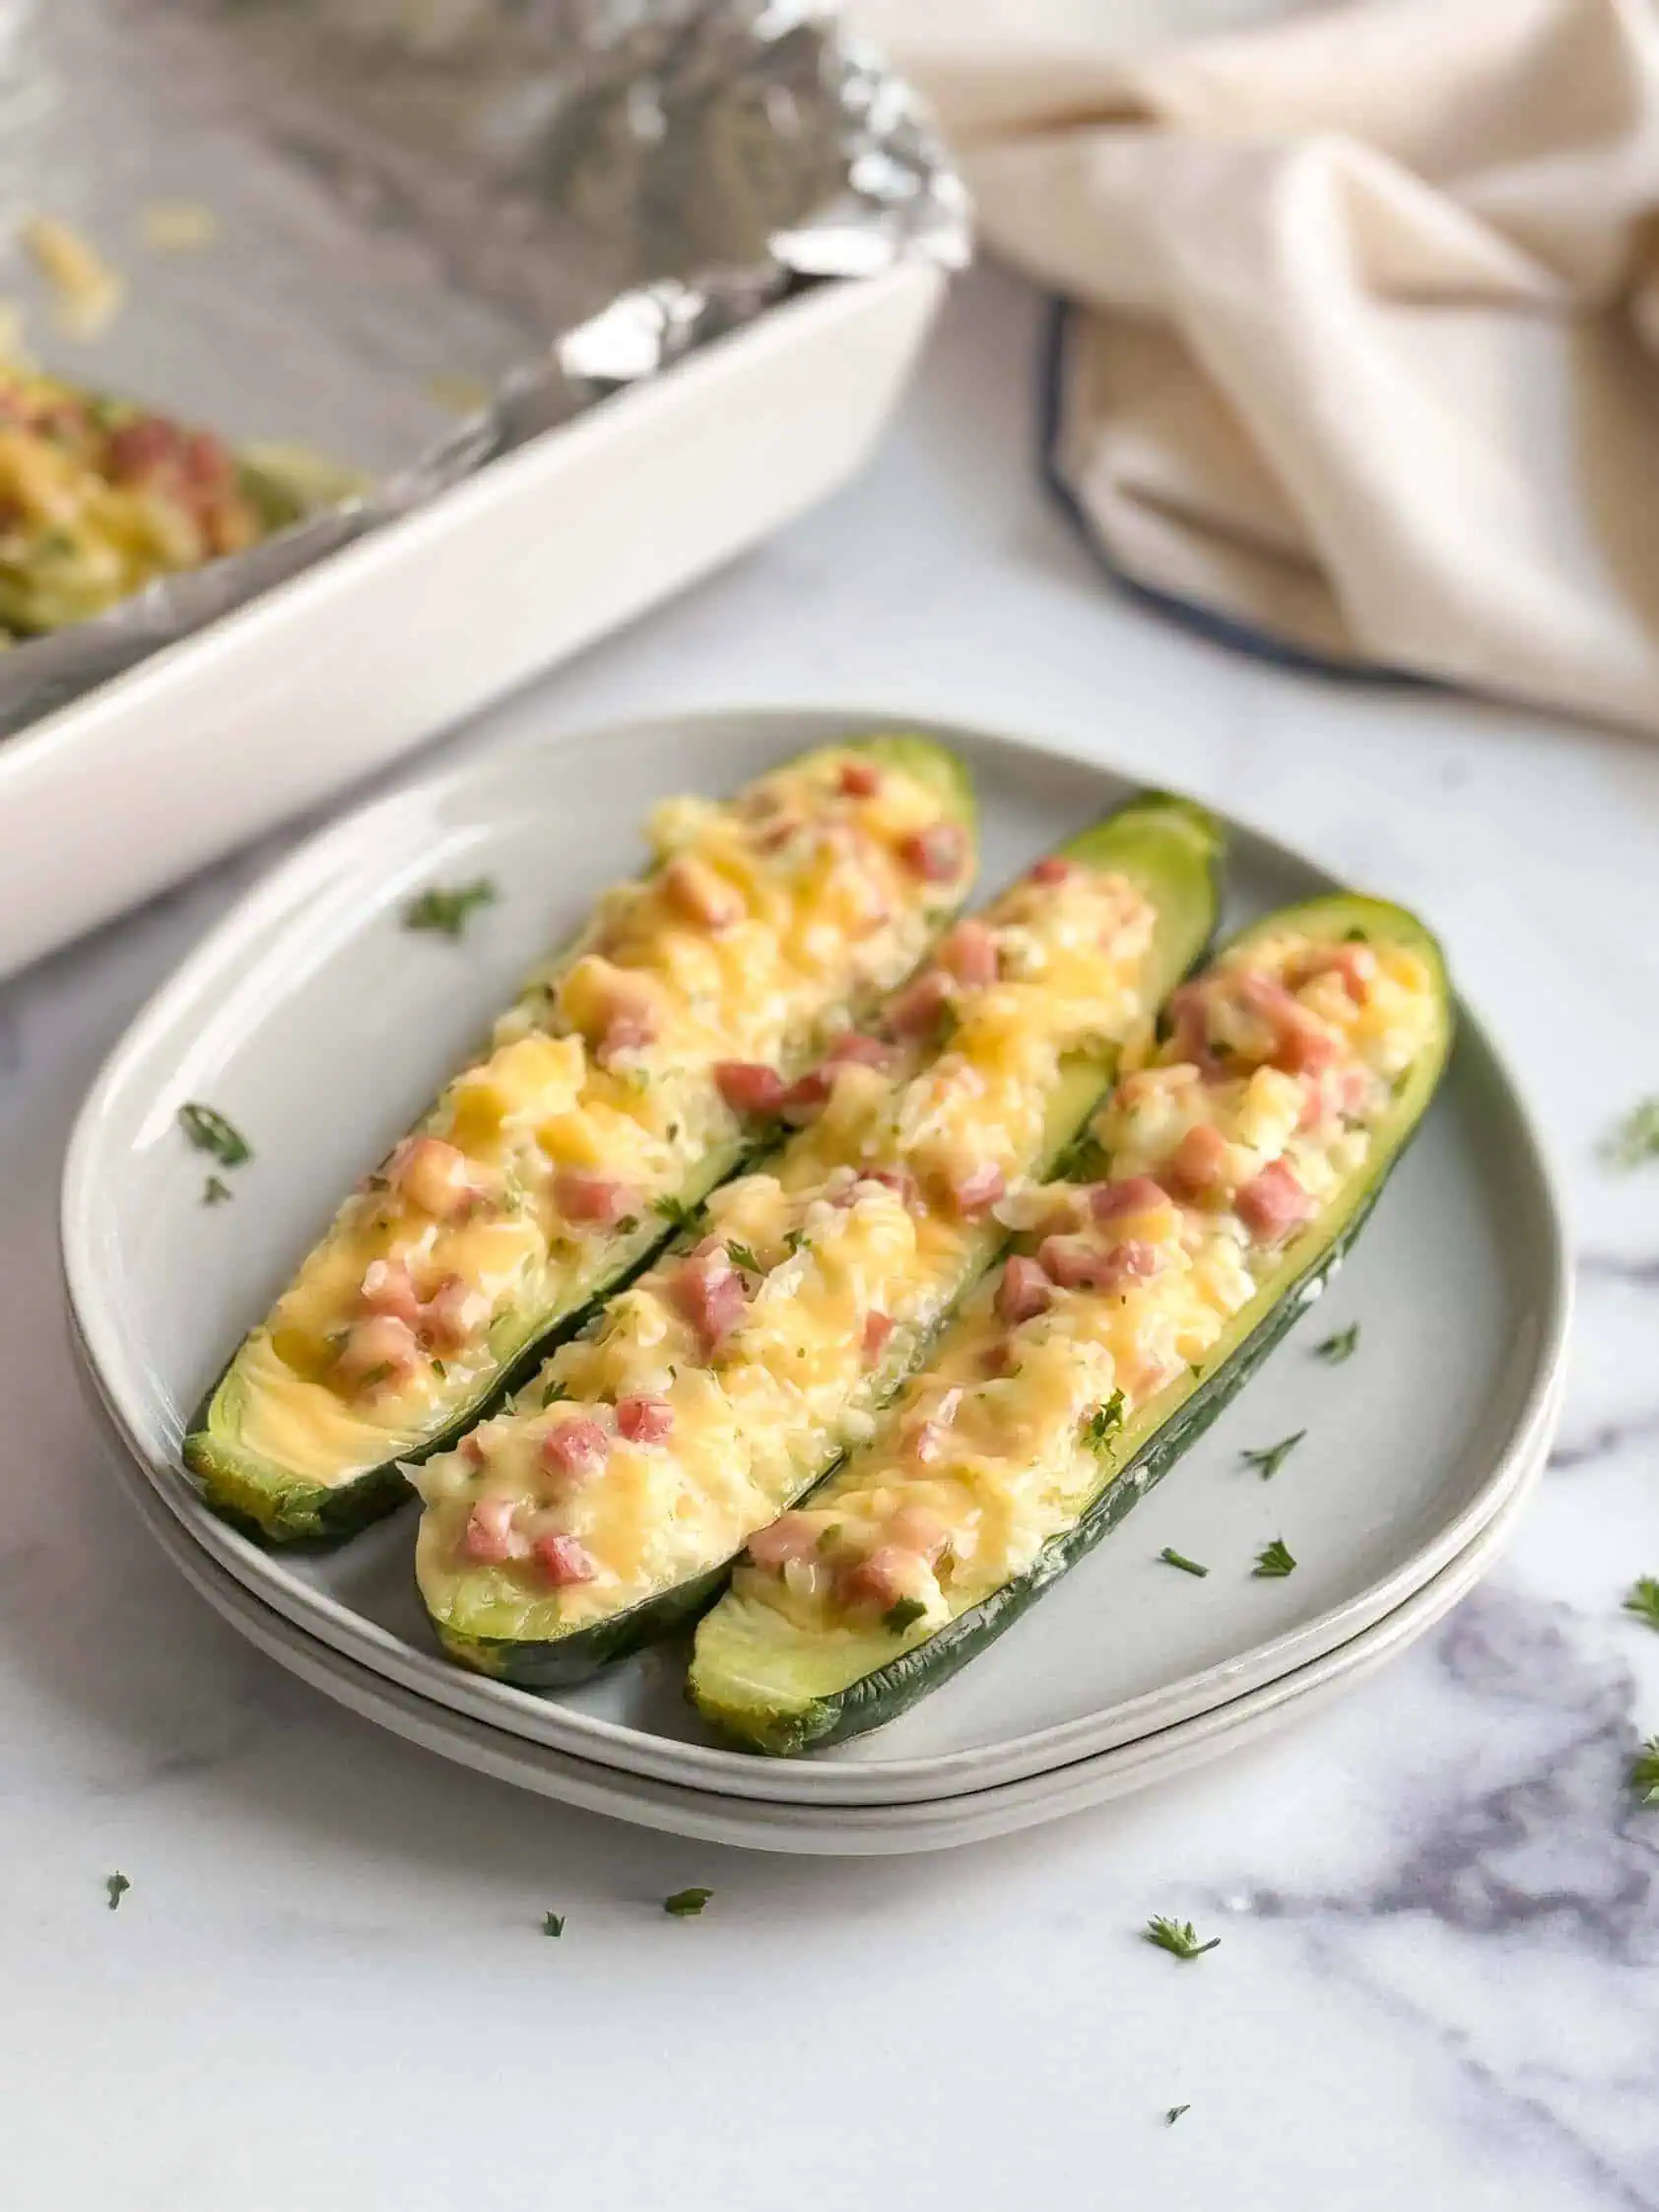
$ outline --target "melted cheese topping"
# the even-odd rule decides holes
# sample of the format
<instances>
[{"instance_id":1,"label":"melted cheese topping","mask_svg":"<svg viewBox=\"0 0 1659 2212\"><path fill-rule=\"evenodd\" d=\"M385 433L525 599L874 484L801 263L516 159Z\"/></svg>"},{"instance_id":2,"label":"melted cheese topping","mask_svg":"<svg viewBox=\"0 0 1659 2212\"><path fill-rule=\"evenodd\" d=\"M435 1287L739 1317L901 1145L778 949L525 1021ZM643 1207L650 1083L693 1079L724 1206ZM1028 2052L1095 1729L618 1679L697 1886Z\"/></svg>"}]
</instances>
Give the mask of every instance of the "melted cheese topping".
<instances>
[{"instance_id":1,"label":"melted cheese topping","mask_svg":"<svg viewBox=\"0 0 1659 2212\"><path fill-rule=\"evenodd\" d=\"M714 1193L697 1254L667 1258L612 1303L595 1334L562 1348L508 1413L476 1429L459 1451L429 1462L413 1475L427 1505L417 1566L428 1605L448 1628L480 1636L565 1634L720 1565L846 1446L874 1432L874 1409L1006 1234L983 1204L965 1211L962 1197L990 1168L1006 1178L1029 1172L1055 1149L1052 1114L1072 1055L1104 1051L1139 1021L1156 913L1125 881L1077 869L1058 884L1023 883L986 912L1000 955L994 980L955 987L949 1041L904 1046L893 1066L840 1065L822 1112L768 1167ZM732 1255L745 1280L741 1314L712 1348L686 1309L687 1268L726 1265L714 1251ZM603 1465L573 1482L558 1464L561 1434L574 1421L601 1431ZM629 1441L616 1409L642 1396L668 1409L668 1435L658 1443ZM569 1540L585 1578L549 1592L547 1563Z\"/></svg>"},{"instance_id":2,"label":"melted cheese topping","mask_svg":"<svg viewBox=\"0 0 1659 2212\"><path fill-rule=\"evenodd\" d=\"M824 751L763 778L730 803L677 800L658 808L650 830L660 868L605 896L575 951L538 977L498 1025L494 1050L450 1084L423 1128L438 1145L414 1162L407 1145L345 1205L262 1328L247 1339L231 1377L243 1447L321 1484L348 1480L446 1427L548 1314L575 1307L662 1235L653 1203L684 1191L704 1163L738 1147L744 1127L715 1081L720 1061L765 1061L793 1070L859 1005L908 974L961 886L927 881L905 859L906 841L948 820L938 791L885 763L872 790L841 789L853 754ZM611 1221L573 1206L571 1173L620 1195ZM420 1353L377 1362L383 1312L407 1322ZM456 1324L434 1334L442 1300Z\"/></svg>"},{"instance_id":3,"label":"melted cheese topping","mask_svg":"<svg viewBox=\"0 0 1659 2212\"><path fill-rule=\"evenodd\" d=\"M776 1565L741 1567L733 1584L746 1601L774 1609L804 1632L900 1650L1031 1568L1047 1540L1074 1523L1102 1486L1120 1429L1206 1357L1273 1274L1284 1241L1304 1215L1268 1234L1261 1190L1323 1202L1337 1197L1364 1164L1397 1083L1430 1039L1439 1013L1432 975L1411 950L1342 949L1338 969L1321 966L1331 947L1286 934L1224 956L1202 982L1191 1015L1231 1041L1200 1063L1180 1060L1181 1031L1149 1067L1123 1077L1091 1132L1111 1160L1113 1199L1097 1205L1092 1188L1064 1183L1018 1192L1004 1211L1023 1226L1059 1224L1059 1236L1037 1248L1063 1276L1080 1255L1096 1260L1089 1282L1039 1281L1034 1310L1012 1320L998 1286L984 1285L948 1335L938 1360L884 1419L875 1441L771 1536ZM1171 1197L1150 1179L1182 1155L1182 1140L1198 1125L1215 1131L1206 1189ZM1249 1057L1267 1051L1319 1063L1299 1075ZM1249 1030L1250 994L1274 1017Z\"/></svg>"}]
</instances>

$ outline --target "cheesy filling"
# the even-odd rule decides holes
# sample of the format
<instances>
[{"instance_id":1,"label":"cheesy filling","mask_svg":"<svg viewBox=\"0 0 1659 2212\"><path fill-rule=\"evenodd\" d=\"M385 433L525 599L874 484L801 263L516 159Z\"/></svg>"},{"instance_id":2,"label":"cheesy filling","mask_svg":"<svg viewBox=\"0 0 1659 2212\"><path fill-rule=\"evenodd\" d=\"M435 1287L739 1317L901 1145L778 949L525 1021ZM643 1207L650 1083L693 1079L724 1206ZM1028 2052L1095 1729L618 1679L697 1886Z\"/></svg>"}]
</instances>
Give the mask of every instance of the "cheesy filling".
<instances>
[{"instance_id":1,"label":"cheesy filling","mask_svg":"<svg viewBox=\"0 0 1659 2212\"><path fill-rule=\"evenodd\" d=\"M734 1584L747 1602L774 1609L802 1631L902 1649L1032 1568L1045 1542L1075 1522L1107 1478L1116 1434L1209 1353L1273 1273L1285 1244L1365 1167L1373 1135L1439 1017L1433 977L1417 953L1283 935L1242 946L1174 997L1174 1034L1147 1065L1122 1077L1091 1132L1112 1164L1109 1182L1022 1187L1000 1210L1036 1241L972 1301L929 1371L883 1420L877 1439L802 1509L762 1533Z\"/></svg>"},{"instance_id":2,"label":"cheesy filling","mask_svg":"<svg viewBox=\"0 0 1659 2212\"><path fill-rule=\"evenodd\" d=\"M756 1062L798 1070L858 1004L892 988L913 969L971 868L968 837L922 778L847 752L824 751L764 777L729 803L669 800L653 816L654 872L606 894L577 948L534 981L497 1027L493 1050L452 1082L424 1125L349 1199L264 1325L245 1342L232 1374L240 1446L302 1477L330 1485L377 1465L444 1428L535 1332L538 1317L575 1307L663 1234L657 1207L743 1140L746 1122L720 1089L723 1064Z\"/></svg>"},{"instance_id":3,"label":"cheesy filling","mask_svg":"<svg viewBox=\"0 0 1659 2212\"><path fill-rule=\"evenodd\" d=\"M413 1476L427 1504L417 1562L428 1606L453 1631L500 1636L562 1636L720 1566L847 1445L874 1433L876 1406L915 1360L955 1300L1007 1237L993 1205L1054 1150L1053 1109L1077 1054L1100 1055L1146 1017L1141 986L1155 942L1156 910L1125 880L1075 867L1056 880L1028 879L942 944L938 961L891 1009L887 1040L834 1064L814 1119L769 1164L713 1194L695 1249L672 1254L610 1304L596 1331L562 1348L511 1408Z\"/></svg>"}]
</instances>

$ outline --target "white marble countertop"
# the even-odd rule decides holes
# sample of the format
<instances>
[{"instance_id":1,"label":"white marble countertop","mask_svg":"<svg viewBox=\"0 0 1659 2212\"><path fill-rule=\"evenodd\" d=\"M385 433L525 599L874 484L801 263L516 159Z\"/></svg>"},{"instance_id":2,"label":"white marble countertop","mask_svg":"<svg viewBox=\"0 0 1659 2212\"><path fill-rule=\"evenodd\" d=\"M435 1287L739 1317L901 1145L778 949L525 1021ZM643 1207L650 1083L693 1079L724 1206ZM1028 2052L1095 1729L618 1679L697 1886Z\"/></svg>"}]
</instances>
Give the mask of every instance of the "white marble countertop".
<instances>
[{"instance_id":1,"label":"white marble countertop","mask_svg":"<svg viewBox=\"0 0 1659 2212\"><path fill-rule=\"evenodd\" d=\"M931 1859L833 1863L744 1855L611 1825L454 1770L327 1705L237 1641L151 1549L115 1494L73 1382L56 1277L54 1200L71 1111L133 1009L283 840L217 871L0 991L0 1391L8 1408L0 1567L0 1892L6 1934L0 2106L6 2203L21 2212L326 2212L390 2205L501 2212L551 2200L752 2212L1038 2204L1232 2212L1589 2212L1659 2204L1659 1813L1632 1810L1622 1777L1637 1737L1659 1729L1659 1637L1619 1614L1631 1575L1659 1570L1658 1172L1615 1181L1594 1165L1596 1136L1659 1078L1659 749L1426 692L1360 689L1293 676L1202 644L1112 592L1036 489L1030 462L1036 303L1007 278L966 282L878 470L763 552L495 714L448 749L502 744L626 713L713 703L816 701L933 712L1053 735L1272 826L1355 879L1423 906L1526 1079L1561 1164L1583 1249L1576 1357L1557 1463L1497 1572L1421 1645L1313 1720L1174 1785L1054 1827ZM1192 1915L1223 1947L1185 1967L1136 1940L1149 1913ZM716 1892L700 1921L670 1921L657 1901L689 1882ZM133 1887L110 1913L103 1882L118 1867Z\"/></svg>"}]
</instances>

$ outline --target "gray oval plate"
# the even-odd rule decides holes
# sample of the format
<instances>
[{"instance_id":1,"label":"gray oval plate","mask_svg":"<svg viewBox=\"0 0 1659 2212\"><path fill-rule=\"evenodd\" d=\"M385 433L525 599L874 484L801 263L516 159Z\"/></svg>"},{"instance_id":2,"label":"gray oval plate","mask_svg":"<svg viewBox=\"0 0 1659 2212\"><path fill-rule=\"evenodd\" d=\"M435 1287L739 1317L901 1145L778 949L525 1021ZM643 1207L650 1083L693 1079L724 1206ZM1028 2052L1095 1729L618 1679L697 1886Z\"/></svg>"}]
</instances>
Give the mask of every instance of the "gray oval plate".
<instances>
[{"instance_id":1,"label":"gray oval plate","mask_svg":"<svg viewBox=\"0 0 1659 2212\"><path fill-rule=\"evenodd\" d=\"M345 1189L418 1113L535 959L582 914L596 890L638 865L638 823L663 792L723 789L802 746L896 723L872 714L757 710L655 721L490 758L352 815L285 863L223 922L136 1020L93 1086L68 1151L62 1241L72 1308L94 1381L127 1445L190 1540L295 1626L411 1694L575 1758L721 1795L823 1805L922 1803L1056 1770L1193 1718L1304 1666L1381 1621L1466 1550L1516 1488L1547 1439L1569 1304L1563 1243L1549 1172L1505 1069L1467 1013L1443 1091L1346 1272L1214 1430L1107 1542L960 1677L887 1730L801 1763L763 1762L713 1745L682 1699L682 1652L667 1646L578 1690L541 1699L456 1670L437 1654L413 1592L409 1511L329 1556L266 1554L209 1513L176 1462L185 1417L242 1330L263 1311ZM980 784L986 887L1129 794L1131 785L1099 767L983 733L904 718L959 749ZM1230 828L1227 923L1331 887L1331 877L1247 828ZM205 1098L246 1132L256 1152L226 1205L201 1206L205 1166L175 1127L177 1106ZM459 945L400 928L399 909L422 885L484 876L500 892ZM1239 1455L1302 1428L1307 1438L1267 1483ZM1286 1580L1254 1578L1253 1555L1281 1535L1300 1564ZM1352 1320L1361 1324L1357 1356L1337 1367L1314 1356L1316 1342ZM1210 1567L1202 1581L1158 1563L1166 1544Z\"/></svg>"}]
</instances>

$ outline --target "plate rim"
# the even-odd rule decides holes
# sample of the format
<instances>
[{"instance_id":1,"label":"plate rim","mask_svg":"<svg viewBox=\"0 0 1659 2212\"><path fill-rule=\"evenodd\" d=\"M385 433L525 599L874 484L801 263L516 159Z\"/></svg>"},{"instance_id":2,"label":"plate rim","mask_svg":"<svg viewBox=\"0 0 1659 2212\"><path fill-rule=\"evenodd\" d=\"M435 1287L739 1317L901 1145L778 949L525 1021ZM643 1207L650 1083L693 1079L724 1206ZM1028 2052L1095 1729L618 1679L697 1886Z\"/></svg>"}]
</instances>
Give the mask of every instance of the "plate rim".
<instances>
[{"instance_id":1,"label":"plate rim","mask_svg":"<svg viewBox=\"0 0 1659 2212\"><path fill-rule=\"evenodd\" d=\"M940 1799L864 1805L799 1804L737 1798L606 1766L550 1746L512 1738L513 1750L498 1749L499 1732L486 1721L442 1708L338 1650L283 1615L194 1544L122 1450L116 1457L121 1488L171 1564L218 1615L275 1662L343 1708L461 1768L597 1815L731 1847L825 1857L896 1855L968 1844L1046 1824L1173 1778L1307 1715L1402 1653L1444 1618L1493 1565L1523 1515L1548 1463L1547 1445L1536 1452L1511 1497L1464 1550L1380 1621L1296 1669L1166 1728L1042 1773Z\"/></svg>"},{"instance_id":2,"label":"plate rim","mask_svg":"<svg viewBox=\"0 0 1659 2212\"><path fill-rule=\"evenodd\" d=\"M630 1723L578 1711L456 1668L367 1620L340 1598L282 1573L282 1561L213 1515L179 1465L154 1456L130 1421L89 1319L102 1309L107 1337L114 1315L100 1305L92 1250L96 1153L108 1103L151 1033L200 1004L204 988L287 913L326 890L360 848L406 814L439 814L449 797L524 765L618 743L659 743L715 726L743 725L783 752L873 727L915 729L983 756L1037 756L1128 788L1125 771L1063 743L922 715L834 706L751 705L640 715L495 749L351 808L285 855L236 901L137 1010L95 1075L72 1128L62 1178L59 1254L78 1352L126 1448L191 1541L296 1627L413 1695L516 1738L619 1771L760 1802L893 1803L897 1788L918 1802L977 1792L991 1772L1005 1781L1054 1770L1192 1718L1285 1676L1387 1616L1468 1545L1502 1505L1552 1426L1573 1297L1558 1173L1524 1094L1480 1018L1458 997L1459 1026L1474 1039L1501 1086L1539 1204L1542 1246L1536 1257L1545 1322L1513 1424L1484 1480L1453 1516L1392 1572L1297 1627L1157 1690L992 1744L881 1763L781 1762L653 1734ZM1216 815L1278 860L1335 883L1322 864L1228 808Z\"/></svg>"}]
</instances>

